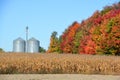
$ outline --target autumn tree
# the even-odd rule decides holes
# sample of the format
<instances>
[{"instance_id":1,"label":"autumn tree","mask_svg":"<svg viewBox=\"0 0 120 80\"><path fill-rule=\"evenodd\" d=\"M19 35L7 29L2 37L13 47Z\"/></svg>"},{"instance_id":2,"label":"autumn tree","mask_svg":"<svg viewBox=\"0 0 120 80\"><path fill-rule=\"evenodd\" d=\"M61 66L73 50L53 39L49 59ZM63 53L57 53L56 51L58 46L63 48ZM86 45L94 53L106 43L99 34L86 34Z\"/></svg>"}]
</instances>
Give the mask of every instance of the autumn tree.
<instances>
[{"instance_id":1,"label":"autumn tree","mask_svg":"<svg viewBox=\"0 0 120 80\"><path fill-rule=\"evenodd\" d=\"M98 51L96 52L101 54L105 53L103 54L109 54L118 55L120 52L120 48L119 50L120 46L119 47L120 43L120 16L118 15L115 16L117 17L113 17L104 21L104 25L103 23L99 28L99 31L96 27L95 29L97 29L97 33L95 33L94 32L93 38L95 38L96 35L96 39L94 39L94 40L97 45L98 45L96 49ZM93 31L95 32L95 30Z\"/></svg>"},{"instance_id":2,"label":"autumn tree","mask_svg":"<svg viewBox=\"0 0 120 80\"><path fill-rule=\"evenodd\" d=\"M57 33L58 32L54 31L51 36L50 41L50 45L47 52L50 53L55 52L59 53L57 52L60 52L60 42L58 36L57 38Z\"/></svg>"},{"instance_id":3,"label":"autumn tree","mask_svg":"<svg viewBox=\"0 0 120 80\"><path fill-rule=\"evenodd\" d=\"M76 32L80 25L78 22L75 22L70 26L69 27L64 33L62 36L61 46L61 50L65 53L73 53L73 49L74 43L73 42Z\"/></svg>"}]
</instances>

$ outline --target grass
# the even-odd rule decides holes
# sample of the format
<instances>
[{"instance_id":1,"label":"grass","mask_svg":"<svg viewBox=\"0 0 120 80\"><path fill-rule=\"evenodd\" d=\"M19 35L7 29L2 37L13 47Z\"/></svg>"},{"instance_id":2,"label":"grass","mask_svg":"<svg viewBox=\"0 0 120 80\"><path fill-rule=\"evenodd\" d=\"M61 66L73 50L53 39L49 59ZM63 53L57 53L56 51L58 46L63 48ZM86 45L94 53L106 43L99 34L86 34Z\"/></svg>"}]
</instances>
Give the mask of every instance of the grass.
<instances>
[{"instance_id":1,"label":"grass","mask_svg":"<svg viewBox=\"0 0 120 80\"><path fill-rule=\"evenodd\" d=\"M105 74L120 75L120 57L118 56L113 56L95 55L89 55L71 54L42 54L38 53L34 54L26 53L4 53L0 54L0 74L62 74L60 73L65 74Z\"/></svg>"}]
</instances>

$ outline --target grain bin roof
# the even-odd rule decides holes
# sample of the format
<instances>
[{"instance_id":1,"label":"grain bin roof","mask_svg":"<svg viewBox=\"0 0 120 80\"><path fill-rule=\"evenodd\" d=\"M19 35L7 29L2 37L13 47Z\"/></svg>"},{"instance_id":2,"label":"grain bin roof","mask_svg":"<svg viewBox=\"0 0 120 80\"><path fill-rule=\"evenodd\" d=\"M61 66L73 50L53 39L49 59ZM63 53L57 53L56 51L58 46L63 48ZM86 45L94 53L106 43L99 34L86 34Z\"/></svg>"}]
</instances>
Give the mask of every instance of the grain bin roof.
<instances>
[{"instance_id":1,"label":"grain bin roof","mask_svg":"<svg viewBox=\"0 0 120 80\"><path fill-rule=\"evenodd\" d=\"M15 41L26 41L20 37L14 40Z\"/></svg>"},{"instance_id":2,"label":"grain bin roof","mask_svg":"<svg viewBox=\"0 0 120 80\"><path fill-rule=\"evenodd\" d=\"M39 41L33 37L28 40L30 41Z\"/></svg>"}]
</instances>

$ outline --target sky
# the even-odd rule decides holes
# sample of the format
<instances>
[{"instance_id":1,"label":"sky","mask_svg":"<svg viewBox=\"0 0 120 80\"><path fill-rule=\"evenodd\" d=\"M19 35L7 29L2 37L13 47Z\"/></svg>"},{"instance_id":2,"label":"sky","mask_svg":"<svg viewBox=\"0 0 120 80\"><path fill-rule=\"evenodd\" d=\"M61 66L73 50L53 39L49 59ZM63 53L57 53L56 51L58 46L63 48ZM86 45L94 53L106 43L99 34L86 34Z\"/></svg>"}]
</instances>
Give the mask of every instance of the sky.
<instances>
[{"instance_id":1,"label":"sky","mask_svg":"<svg viewBox=\"0 0 120 80\"><path fill-rule=\"evenodd\" d=\"M54 31L56 31L58 32L58 36L62 34L66 28L67 29L74 21L80 22L79 23L83 20L87 19L88 18L97 10L102 10L105 6L110 5L111 5L114 3L116 3L120 1L118 0L0 0L0 48L4 49L6 51L12 51L13 49L13 40L17 39L19 37L23 38L25 41L26 37L26 33L25 30L27 25L29 28L29 40L32 36L33 37L40 41L40 46L46 49L48 49L48 45L49 47L51 33Z\"/></svg>"}]
</instances>

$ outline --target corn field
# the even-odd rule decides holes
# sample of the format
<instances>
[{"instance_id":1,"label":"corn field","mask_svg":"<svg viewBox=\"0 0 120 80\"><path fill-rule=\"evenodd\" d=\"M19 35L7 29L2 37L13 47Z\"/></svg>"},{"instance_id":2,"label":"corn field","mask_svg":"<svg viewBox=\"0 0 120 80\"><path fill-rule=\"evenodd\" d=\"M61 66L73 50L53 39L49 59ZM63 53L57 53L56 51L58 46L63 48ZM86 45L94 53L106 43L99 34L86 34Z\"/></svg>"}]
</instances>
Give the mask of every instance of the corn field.
<instances>
[{"instance_id":1,"label":"corn field","mask_svg":"<svg viewBox=\"0 0 120 80\"><path fill-rule=\"evenodd\" d=\"M71 54L42 54L38 53L34 54L24 53L1 53L0 56L0 74L57 74L55 73L60 74L107 74L120 75L120 57L118 56L112 56L94 55L89 55Z\"/></svg>"}]
</instances>

